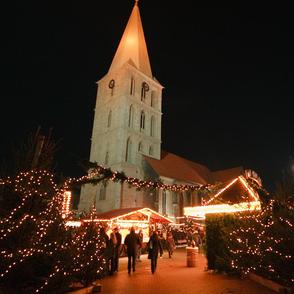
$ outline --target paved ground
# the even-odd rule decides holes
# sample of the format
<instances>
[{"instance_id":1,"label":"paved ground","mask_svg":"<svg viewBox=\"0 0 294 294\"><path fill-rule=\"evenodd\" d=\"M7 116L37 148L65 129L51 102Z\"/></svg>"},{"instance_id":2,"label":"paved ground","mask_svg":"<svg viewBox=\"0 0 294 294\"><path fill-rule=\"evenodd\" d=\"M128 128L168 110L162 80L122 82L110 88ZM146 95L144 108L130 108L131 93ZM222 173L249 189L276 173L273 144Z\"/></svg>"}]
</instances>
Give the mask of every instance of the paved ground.
<instances>
[{"instance_id":1,"label":"paved ground","mask_svg":"<svg viewBox=\"0 0 294 294\"><path fill-rule=\"evenodd\" d=\"M146 258L146 254L142 259L142 262L137 263L136 272L128 276L127 269L127 258L121 258L120 263L119 272L105 278L101 281L102 287L102 293L113 294L165 294L199 294L237 294L273 294L274 292L250 280L243 280L225 275L217 274L205 271L206 263L205 257L201 254L197 254L197 264L196 268L186 267L186 253L184 248L176 249L173 259L169 259L165 251L163 258L158 259L158 265L156 273L152 276L150 268L150 261Z\"/></svg>"}]
</instances>

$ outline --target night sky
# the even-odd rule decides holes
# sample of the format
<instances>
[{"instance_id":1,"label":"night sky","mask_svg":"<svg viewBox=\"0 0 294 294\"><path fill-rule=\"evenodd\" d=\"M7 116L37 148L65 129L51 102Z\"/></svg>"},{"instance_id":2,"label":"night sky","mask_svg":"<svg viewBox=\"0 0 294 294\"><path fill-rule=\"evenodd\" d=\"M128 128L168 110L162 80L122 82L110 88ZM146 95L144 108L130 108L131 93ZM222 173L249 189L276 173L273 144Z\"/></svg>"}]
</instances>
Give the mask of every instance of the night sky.
<instances>
[{"instance_id":1,"label":"night sky","mask_svg":"<svg viewBox=\"0 0 294 294\"><path fill-rule=\"evenodd\" d=\"M207 166L212 170L228 168L241 165L255 170L264 181L266 188L272 189L282 170L286 169L294 152L293 91L294 74L293 11L275 1L275 6L257 7L249 6L215 6L211 3L192 1L139 0L139 5L153 73L164 87L162 111L162 148ZM80 160L89 157L91 135L96 95L96 82L107 73L133 6L133 0L93 1L14 1L2 10L4 17L1 38L1 108L0 119L1 133L0 156L9 160L11 148L20 144L39 124L45 134L53 126L54 139L61 141L57 156L56 170L67 175L81 175L82 171L77 164Z\"/></svg>"}]
</instances>

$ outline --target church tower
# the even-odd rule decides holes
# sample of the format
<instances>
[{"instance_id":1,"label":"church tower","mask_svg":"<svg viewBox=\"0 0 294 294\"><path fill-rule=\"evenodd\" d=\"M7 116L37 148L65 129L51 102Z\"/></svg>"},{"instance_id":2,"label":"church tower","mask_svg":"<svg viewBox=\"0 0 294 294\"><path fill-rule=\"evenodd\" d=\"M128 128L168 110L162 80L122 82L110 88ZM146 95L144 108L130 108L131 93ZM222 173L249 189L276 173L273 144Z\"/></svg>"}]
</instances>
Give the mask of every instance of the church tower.
<instances>
[{"instance_id":1,"label":"church tower","mask_svg":"<svg viewBox=\"0 0 294 294\"><path fill-rule=\"evenodd\" d=\"M137 0L136 1L108 72L98 83L98 87L91 143L90 160L104 166L109 167L113 170L122 171L128 176L144 179L146 176L144 170L144 155L160 160L161 148L161 115L162 87L158 81L153 77L146 44ZM91 206L95 204L97 211L106 211L119 208L144 206L144 193L119 183L113 183L109 181L107 184L91 185L82 186L79 208L80 211L88 211Z\"/></svg>"}]
</instances>

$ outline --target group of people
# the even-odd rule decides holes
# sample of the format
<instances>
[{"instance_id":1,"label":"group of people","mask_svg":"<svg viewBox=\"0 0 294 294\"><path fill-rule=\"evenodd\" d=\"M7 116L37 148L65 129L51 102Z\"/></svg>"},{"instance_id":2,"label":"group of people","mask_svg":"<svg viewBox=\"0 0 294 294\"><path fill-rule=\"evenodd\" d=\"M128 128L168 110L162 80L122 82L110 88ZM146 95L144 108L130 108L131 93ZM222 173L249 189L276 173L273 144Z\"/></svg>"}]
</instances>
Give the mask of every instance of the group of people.
<instances>
[{"instance_id":1,"label":"group of people","mask_svg":"<svg viewBox=\"0 0 294 294\"><path fill-rule=\"evenodd\" d=\"M165 239L162 233L155 229L151 232L148 243L147 241L148 258L151 262L151 271L153 275L156 272L158 255L162 258L164 246L164 241L166 241L167 248L169 255L170 259L175 248L175 244L172 233L169 231ZM128 273L131 274L131 268L134 273L136 264L136 258L140 259L141 252L143 243L143 235L141 230L138 235L135 233L135 229L132 227L129 234L126 237L124 242L127 248L128 264Z\"/></svg>"},{"instance_id":2,"label":"group of people","mask_svg":"<svg viewBox=\"0 0 294 294\"><path fill-rule=\"evenodd\" d=\"M170 259L172 257L174 249L176 248L176 246L174 238L172 233L169 229L169 231L158 231L159 240L161 244L160 255L161 258L165 248L168 252L169 256Z\"/></svg>"},{"instance_id":3,"label":"group of people","mask_svg":"<svg viewBox=\"0 0 294 294\"><path fill-rule=\"evenodd\" d=\"M107 271L111 276L114 272L118 272L119 259L121 248L122 240L122 236L119 232L119 231L118 227L113 228L113 229L109 237L108 236L105 231L105 227L102 227L100 232L103 242L103 244L104 256L106 260Z\"/></svg>"},{"instance_id":4,"label":"group of people","mask_svg":"<svg viewBox=\"0 0 294 294\"><path fill-rule=\"evenodd\" d=\"M175 247L175 243L173 237L172 232L170 231L166 233L166 238L164 238L163 233L155 229L151 233L147 244L148 258L151 262L151 272L154 274L156 270L158 256L162 257L164 248L168 249L169 258L171 258L173 254ZM121 253L122 237L119 231L118 227L115 227L110 234L110 236L107 235L104 228L101 229L101 233L104 243L104 255L106 259L107 263L107 269L110 275L111 275L118 270L120 251ZM137 235L134 227L130 227L130 233L125 237L124 244L126 247L126 251L128 259L128 273L131 274L131 271L135 272L136 268L136 262L141 260L140 259L143 247L143 234L141 229Z\"/></svg>"}]
</instances>

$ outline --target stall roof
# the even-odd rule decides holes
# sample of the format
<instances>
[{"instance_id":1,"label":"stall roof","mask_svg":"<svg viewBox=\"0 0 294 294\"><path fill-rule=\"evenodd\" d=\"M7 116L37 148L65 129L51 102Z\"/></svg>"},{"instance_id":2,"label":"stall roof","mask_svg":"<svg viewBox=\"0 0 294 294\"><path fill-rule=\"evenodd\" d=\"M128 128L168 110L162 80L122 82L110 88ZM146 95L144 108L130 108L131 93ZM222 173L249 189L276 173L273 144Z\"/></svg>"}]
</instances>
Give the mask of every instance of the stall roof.
<instances>
[{"instance_id":1,"label":"stall roof","mask_svg":"<svg viewBox=\"0 0 294 294\"><path fill-rule=\"evenodd\" d=\"M122 218L127 216L134 215L137 213L140 213L147 216L150 215L150 218L151 222L171 223L173 221L168 218L157 212L149 208L143 207L136 207L134 208L127 208L117 209L105 212L98 214L96 214L96 219L103 220L107 220L111 221Z\"/></svg>"},{"instance_id":2,"label":"stall roof","mask_svg":"<svg viewBox=\"0 0 294 294\"><path fill-rule=\"evenodd\" d=\"M258 193L254 190L252 188L249 184L247 180L242 176L240 176L229 182L224 183L222 188L205 203L208 204L218 204L220 199L222 203L229 203L234 204L239 202L250 201L259 201L259 197ZM219 200L215 203L214 203L217 198Z\"/></svg>"}]
</instances>

